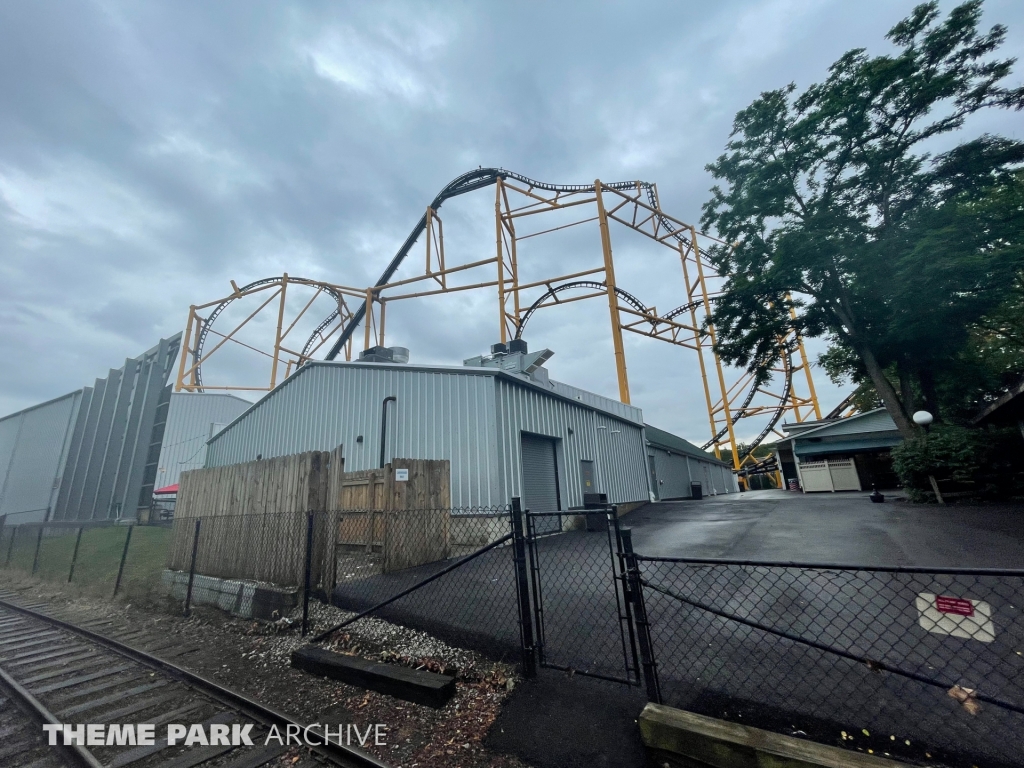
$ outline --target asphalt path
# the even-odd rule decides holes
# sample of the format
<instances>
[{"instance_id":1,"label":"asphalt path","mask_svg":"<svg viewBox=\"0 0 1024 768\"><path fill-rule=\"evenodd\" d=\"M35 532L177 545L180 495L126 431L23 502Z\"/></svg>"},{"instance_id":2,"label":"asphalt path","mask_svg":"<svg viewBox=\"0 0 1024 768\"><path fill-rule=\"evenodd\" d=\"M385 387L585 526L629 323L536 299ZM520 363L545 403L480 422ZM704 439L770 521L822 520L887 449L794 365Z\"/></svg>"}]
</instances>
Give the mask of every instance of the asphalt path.
<instances>
[{"instance_id":1,"label":"asphalt path","mask_svg":"<svg viewBox=\"0 0 1024 768\"><path fill-rule=\"evenodd\" d=\"M711 715L811 738L926 761L925 751L955 763L985 758L990 765L1019 765L1020 754L1000 733L1021 733L1024 719L987 704L973 717L942 688L929 687L752 627L756 622L895 667L982 691L1019 705L1024 704L1024 586L1019 579L934 577L742 566L697 567L645 562L644 571L651 583L702 606L646 590L665 702ZM1024 566L1024 510L1004 507L934 507L898 503L871 504L864 494L802 494L766 491L644 506L621 520L633 530L634 549L641 555L876 566L1008 568ZM541 538L537 547L545 660L550 664L610 676L623 676L631 658L629 643L624 652L606 535L579 531ZM518 634L510 550L496 549L385 610L384 616L495 655L515 658ZM569 754L577 728L551 728L551 722L603 722L640 708L637 689L605 684L607 696L554 696L560 678L549 671L523 685L497 722L495 734L549 733L552 762L537 759L545 750L516 753L540 766L558 765L553 756ZM994 612L995 641L983 642L926 632L919 624L915 597L930 592L985 600ZM360 608L441 568L437 564L339 586L334 600L345 607ZM502 738L494 745L515 752L514 739ZM516 703L548 700L549 708ZM620 753L617 764L630 764Z\"/></svg>"},{"instance_id":2,"label":"asphalt path","mask_svg":"<svg viewBox=\"0 0 1024 768\"><path fill-rule=\"evenodd\" d=\"M889 499L879 505L870 502L866 493L804 493L770 490L705 498L700 501L670 502L648 505L622 518L632 528L635 551L652 556L695 557L891 566L918 566L1024 568L1024 509L1021 505L959 506L914 505Z\"/></svg>"}]
</instances>

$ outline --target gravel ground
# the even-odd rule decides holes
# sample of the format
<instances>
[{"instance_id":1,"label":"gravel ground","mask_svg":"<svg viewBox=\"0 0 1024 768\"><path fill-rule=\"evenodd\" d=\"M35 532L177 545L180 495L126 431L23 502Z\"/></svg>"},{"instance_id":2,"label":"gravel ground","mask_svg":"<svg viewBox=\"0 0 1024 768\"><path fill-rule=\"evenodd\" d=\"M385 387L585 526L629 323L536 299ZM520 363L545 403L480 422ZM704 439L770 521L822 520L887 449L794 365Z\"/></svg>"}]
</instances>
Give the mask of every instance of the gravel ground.
<instances>
[{"instance_id":1,"label":"gravel ground","mask_svg":"<svg viewBox=\"0 0 1024 768\"><path fill-rule=\"evenodd\" d=\"M179 603L137 605L84 598L64 593L57 585L15 579L4 573L0 585L20 590L23 597L47 601L66 620L83 622L100 618L113 621L99 629L112 636L144 628L152 638L176 638L176 646L156 652L158 656L176 648L197 646L198 650L173 658L174 662L307 722L385 725L386 745L367 749L394 768L464 767L529 768L522 760L489 750L482 743L513 688L520 682L512 665L489 660L473 652L451 646L427 634L375 619L365 619L337 633L324 647L342 653L456 676L456 694L444 708L434 709L303 673L290 668L290 653L306 643L300 635L297 620L270 623L237 619L214 609L198 607L188 620L179 615ZM321 603L311 603L311 635L328 628L352 615ZM145 639L129 641L144 647Z\"/></svg>"}]
</instances>

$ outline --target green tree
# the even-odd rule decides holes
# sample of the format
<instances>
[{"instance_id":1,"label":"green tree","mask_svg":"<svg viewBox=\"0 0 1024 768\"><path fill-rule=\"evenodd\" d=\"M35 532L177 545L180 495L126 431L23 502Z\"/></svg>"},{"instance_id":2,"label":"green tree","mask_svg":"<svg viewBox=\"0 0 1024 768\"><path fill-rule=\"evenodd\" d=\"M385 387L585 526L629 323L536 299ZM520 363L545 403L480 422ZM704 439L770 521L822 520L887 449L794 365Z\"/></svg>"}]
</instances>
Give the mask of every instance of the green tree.
<instances>
[{"instance_id":1,"label":"green tree","mask_svg":"<svg viewBox=\"0 0 1024 768\"><path fill-rule=\"evenodd\" d=\"M1002 25L980 33L981 1L958 5L942 20L935 2L920 5L886 35L898 52L871 57L862 49L850 51L831 66L827 79L797 95L795 85L765 93L737 115L726 152L707 168L717 180L701 222L733 245L713 248L708 256L728 280L711 316L718 332L718 351L726 361L741 365L765 380L783 352L780 342L793 328L805 337L829 336L834 342L833 366L862 374L906 437L916 433L902 398L915 386L934 398L936 372L952 363L971 339L971 328L1006 301L1024 264L1022 244L1024 181L1016 172L1024 158L1024 143L984 134L934 157L928 151L938 137L960 129L971 115L990 108L1024 108L1024 89L1001 86L1014 62L992 56L1006 37ZM886 370L904 383L901 396Z\"/></svg>"}]
</instances>

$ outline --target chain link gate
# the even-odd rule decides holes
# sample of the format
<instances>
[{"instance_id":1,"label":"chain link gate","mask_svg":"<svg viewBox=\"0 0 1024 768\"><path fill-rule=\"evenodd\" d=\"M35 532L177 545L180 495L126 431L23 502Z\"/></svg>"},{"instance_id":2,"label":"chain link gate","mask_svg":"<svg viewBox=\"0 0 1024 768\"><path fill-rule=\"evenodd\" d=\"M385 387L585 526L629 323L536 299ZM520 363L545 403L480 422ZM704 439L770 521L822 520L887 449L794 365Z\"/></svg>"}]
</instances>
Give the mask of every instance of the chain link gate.
<instances>
[{"instance_id":1,"label":"chain link gate","mask_svg":"<svg viewBox=\"0 0 1024 768\"><path fill-rule=\"evenodd\" d=\"M639 684L639 667L634 626L626 590L626 565L623 553L622 536L616 508L612 507L564 512L525 512L531 602L536 639L534 645L536 659L540 666L632 685ZM578 514L588 523L583 530L561 531L561 525L554 527L553 520L571 519Z\"/></svg>"}]
</instances>

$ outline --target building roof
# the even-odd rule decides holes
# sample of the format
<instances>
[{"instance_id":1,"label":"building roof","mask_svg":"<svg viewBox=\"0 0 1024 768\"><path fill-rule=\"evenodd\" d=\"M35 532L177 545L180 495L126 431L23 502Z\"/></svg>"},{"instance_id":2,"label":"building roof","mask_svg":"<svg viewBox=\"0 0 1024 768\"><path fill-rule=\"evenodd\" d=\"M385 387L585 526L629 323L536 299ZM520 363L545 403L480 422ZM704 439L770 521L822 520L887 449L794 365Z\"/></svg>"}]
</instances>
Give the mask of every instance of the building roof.
<instances>
[{"instance_id":1,"label":"building roof","mask_svg":"<svg viewBox=\"0 0 1024 768\"><path fill-rule=\"evenodd\" d=\"M1008 423L1024 419L1024 380L1023 380L998 399L981 410L973 420L973 424L992 423Z\"/></svg>"},{"instance_id":2,"label":"building roof","mask_svg":"<svg viewBox=\"0 0 1024 768\"><path fill-rule=\"evenodd\" d=\"M731 469L733 465L719 459L714 455L699 448L695 445L678 436L645 423L645 430L648 443L656 447L675 452L709 462L723 465Z\"/></svg>"},{"instance_id":3,"label":"building roof","mask_svg":"<svg viewBox=\"0 0 1024 768\"><path fill-rule=\"evenodd\" d=\"M884 408L879 408L839 419L815 422L810 428L802 429L807 423L796 425L785 425L786 430L793 433L775 444L779 445L790 443L797 454L844 453L855 451L892 447L901 443L902 438L893 420Z\"/></svg>"},{"instance_id":4,"label":"building roof","mask_svg":"<svg viewBox=\"0 0 1024 768\"><path fill-rule=\"evenodd\" d=\"M73 397L82 393L83 389L79 389L67 394L59 396L35 405L30 406L15 412L0 416L0 421L4 421L8 419L15 418L32 411L46 407L65 399Z\"/></svg>"},{"instance_id":5,"label":"building roof","mask_svg":"<svg viewBox=\"0 0 1024 768\"><path fill-rule=\"evenodd\" d=\"M804 422L800 424L787 424L782 426L788 433L793 432L785 440L802 439L812 436L819 437L843 435L854 435L868 433L894 431L898 432L897 426L884 408L877 408L872 410L839 419Z\"/></svg>"},{"instance_id":6,"label":"building roof","mask_svg":"<svg viewBox=\"0 0 1024 768\"><path fill-rule=\"evenodd\" d=\"M211 443L227 433L251 412L276 395L308 371L317 368L353 368L377 371L384 369L405 372L415 371L456 375L493 377L524 387L589 410L601 412L613 418L639 426L643 424L641 409L630 405L552 380L549 386L515 375L510 374L496 367L478 367L462 365L427 365L419 364L353 361L310 361L299 368L274 389L252 404L206 442Z\"/></svg>"}]
</instances>

